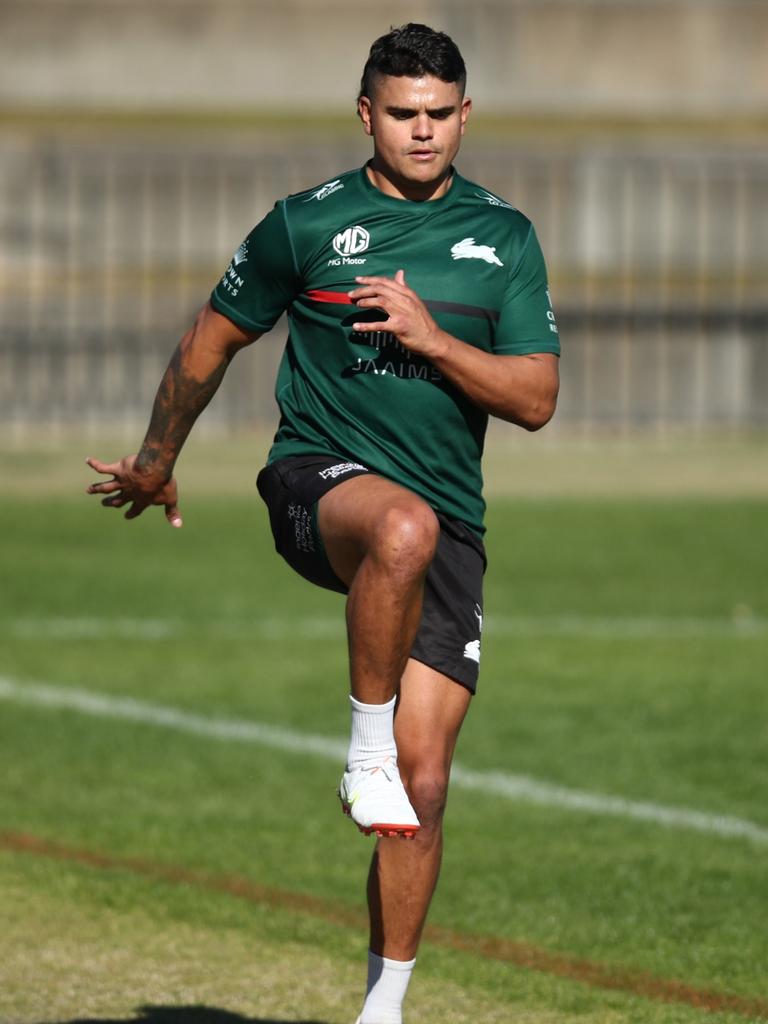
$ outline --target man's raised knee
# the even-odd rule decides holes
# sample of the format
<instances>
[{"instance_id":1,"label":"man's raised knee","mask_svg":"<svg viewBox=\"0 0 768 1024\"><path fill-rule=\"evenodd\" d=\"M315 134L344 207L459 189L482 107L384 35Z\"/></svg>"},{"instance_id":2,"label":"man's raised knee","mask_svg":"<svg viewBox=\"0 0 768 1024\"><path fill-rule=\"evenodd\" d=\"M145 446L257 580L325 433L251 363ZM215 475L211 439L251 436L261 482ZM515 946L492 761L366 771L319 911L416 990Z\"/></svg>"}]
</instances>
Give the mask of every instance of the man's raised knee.
<instances>
[{"instance_id":1,"label":"man's raised knee","mask_svg":"<svg viewBox=\"0 0 768 1024\"><path fill-rule=\"evenodd\" d=\"M418 500L394 503L383 509L376 523L371 548L374 557L389 564L397 572L417 573L424 572L433 559L437 545L440 529L436 515L425 502Z\"/></svg>"}]
</instances>

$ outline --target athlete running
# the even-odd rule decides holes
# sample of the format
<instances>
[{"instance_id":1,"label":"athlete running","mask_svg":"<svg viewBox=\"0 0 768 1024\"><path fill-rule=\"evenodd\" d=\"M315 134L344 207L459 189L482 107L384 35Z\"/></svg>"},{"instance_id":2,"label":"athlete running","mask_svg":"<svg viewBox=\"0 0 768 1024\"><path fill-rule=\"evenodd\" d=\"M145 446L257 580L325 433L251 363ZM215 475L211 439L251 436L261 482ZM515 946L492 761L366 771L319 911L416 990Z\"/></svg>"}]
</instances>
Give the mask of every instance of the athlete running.
<instances>
[{"instance_id":1,"label":"athlete running","mask_svg":"<svg viewBox=\"0 0 768 1024\"><path fill-rule=\"evenodd\" d=\"M346 595L352 723L347 765L338 790L343 808L362 831L378 835L368 880L370 943L367 995L357 1024L401 1024L403 1001L439 868L448 777L456 740L477 682L483 612L482 579L485 566L481 458L488 414L534 431L551 419L557 398L559 342L540 248L530 222L503 199L460 176L453 166L472 103L464 94L466 73L462 56L448 35L411 23L374 41L362 78L357 112L373 144L373 158L364 166L280 201L243 242L191 329L181 340L160 385L140 453L110 464L88 458L93 469L112 478L87 489L133 519L151 505L163 505L171 526L182 526L173 467L193 424L217 389L232 358L289 312L290 332L277 381L280 426L257 486L266 503L278 552L307 580Z\"/></svg>"}]
</instances>

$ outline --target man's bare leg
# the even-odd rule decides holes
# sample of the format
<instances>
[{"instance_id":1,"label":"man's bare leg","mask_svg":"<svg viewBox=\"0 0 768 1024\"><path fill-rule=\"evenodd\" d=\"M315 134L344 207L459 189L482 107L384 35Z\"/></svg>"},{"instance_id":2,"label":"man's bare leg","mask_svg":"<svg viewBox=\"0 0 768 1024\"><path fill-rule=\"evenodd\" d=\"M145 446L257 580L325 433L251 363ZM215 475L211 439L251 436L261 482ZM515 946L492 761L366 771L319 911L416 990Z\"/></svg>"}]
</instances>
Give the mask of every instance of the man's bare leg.
<instances>
[{"instance_id":1,"label":"man's bare leg","mask_svg":"<svg viewBox=\"0 0 768 1024\"><path fill-rule=\"evenodd\" d=\"M395 697L420 622L424 579L440 537L437 516L422 499L396 484L371 474L344 481L321 498L318 507L318 525L332 567L349 588L347 609L351 694L351 732L346 768L338 788L343 809L363 832L395 837L412 836L421 825L401 781L394 732Z\"/></svg>"},{"instance_id":2,"label":"man's bare leg","mask_svg":"<svg viewBox=\"0 0 768 1024\"><path fill-rule=\"evenodd\" d=\"M333 571L350 587L347 611L352 695L360 702L383 705L399 692L396 726L397 758L421 826L411 844L394 837L378 841L367 883L371 929L368 992L360 1021L401 1020L400 1010L429 905L438 876L442 849L442 822L450 764L458 733L469 703L470 693L448 678L409 657L421 617L424 578L436 548L440 528L433 512L420 498L389 482L373 476L355 478L337 486L320 500L317 521Z\"/></svg>"},{"instance_id":3,"label":"man's bare leg","mask_svg":"<svg viewBox=\"0 0 768 1024\"><path fill-rule=\"evenodd\" d=\"M439 525L435 514L422 499L396 484L373 475L355 477L337 486L321 498L318 507L318 524L329 560L336 574L349 588L347 614L351 693L357 700L367 704L384 704L396 694L420 622L424 577L434 554L439 534Z\"/></svg>"},{"instance_id":4,"label":"man's bare leg","mask_svg":"<svg viewBox=\"0 0 768 1024\"><path fill-rule=\"evenodd\" d=\"M404 843L391 838L379 839L372 860L368 882L368 897L370 917L370 947L373 952L395 960L406 961L415 957L430 902L438 879L442 849L442 820L445 807L450 766L458 734L471 699L467 689L420 662L409 660L403 677L395 722L395 730L401 776L422 826L412 842Z\"/></svg>"},{"instance_id":5,"label":"man's bare leg","mask_svg":"<svg viewBox=\"0 0 768 1024\"><path fill-rule=\"evenodd\" d=\"M442 820L445 804L450 764L458 733L471 698L469 691L421 663L410 659L403 678L395 726L402 775L422 826L412 842L404 843L394 839L379 839L373 856L368 879L368 898L370 918L370 936L366 998L357 1024L402 1024L402 1007L429 906L439 874L442 849Z\"/></svg>"}]
</instances>

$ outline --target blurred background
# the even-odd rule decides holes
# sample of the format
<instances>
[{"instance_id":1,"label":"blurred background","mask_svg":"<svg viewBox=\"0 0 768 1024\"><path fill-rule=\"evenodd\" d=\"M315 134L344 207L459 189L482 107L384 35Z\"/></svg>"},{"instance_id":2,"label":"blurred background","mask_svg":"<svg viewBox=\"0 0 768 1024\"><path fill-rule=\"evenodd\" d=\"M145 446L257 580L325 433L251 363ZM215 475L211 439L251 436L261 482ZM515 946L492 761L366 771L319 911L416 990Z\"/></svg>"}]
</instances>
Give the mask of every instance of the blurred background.
<instances>
[{"instance_id":1,"label":"blurred background","mask_svg":"<svg viewBox=\"0 0 768 1024\"><path fill-rule=\"evenodd\" d=\"M768 654L768 0L114 0L0 0L0 919L0 1021L34 1022L353 1021L365 933L336 926L360 908L368 844L347 839L348 824L332 805L338 767L311 754L348 731L341 598L308 586L279 562L253 485L278 416L272 389L287 325L240 354L184 449L179 469L185 529L170 530L157 509L128 526L83 493L94 476L83 457L118 458L140 444L163 367L245 235L280 196L321 183L368 158L354 103L369 44L393 25L418 20L451 33L465 55L475 107L457 166L533 218L547 259L563 348L560 410L540 434L492 423L486 457L489 566L481 691L459 741L466 787L453 775L449 848L431 918L453 949L431 945L409 999L421 1024L517 1021L699 1024L707 1007L722 1024L768 1019L765 977L768 960L768 775L765 685ZM267 736L312 738L313 746L259 747ZM512 943L513 963L481 958ZM580 984L579 978L627 986L623 993ZM259 890L263 906L230 898Z\"/></svg>"},{"instance_id":2,"label":"blurred background","mask_svg":"<svg viewBox=\"0 0 768 1024\"><path fill-rule=\"evenodd\" d=\"M280 198L356 165L370 152L353 111L359 76L371 41L395 24L418 19L452 34L465 55L475 111L457 166L532 217L545 249L564 350L560 410L544 434L552 442L607 440L693 445L762 436L768 425L768 48L768 5L760 0L429 0L383 5L372 0L163 0L4 0L0 14L0 416L6 438L16 445L75 432L98 436L141 431L168 355L249 228ZM276 413L271 384L287 328L284 324L242 356L197 430L210 437L271 429Z\"/></svg>"}]
</instances>

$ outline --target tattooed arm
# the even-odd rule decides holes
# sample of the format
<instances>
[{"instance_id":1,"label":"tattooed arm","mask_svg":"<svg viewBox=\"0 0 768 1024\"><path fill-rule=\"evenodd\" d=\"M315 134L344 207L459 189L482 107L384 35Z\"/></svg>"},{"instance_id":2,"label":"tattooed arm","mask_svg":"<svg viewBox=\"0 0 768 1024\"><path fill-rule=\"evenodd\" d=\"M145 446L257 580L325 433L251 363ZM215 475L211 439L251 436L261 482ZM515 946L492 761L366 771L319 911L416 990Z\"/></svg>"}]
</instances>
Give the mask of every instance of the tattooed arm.
<instances>
[{"instance_id":1,"label":"tattooed arm","mask_svg":"<svg viewBox=\"0 0 768 1024\"><path fill-rule=\"evenodd\" d=\"M109 464L90 457L85 461L99 473L113 475L111 480L90 485L86 493L106 495L101 505L118 508L131 503L124 517L131 519L141 514L149 505L164 505L167 520L176 528L182 525L173 468L184 443L196 420L216 392L233 357L239 349L256 340L260 335L246 333L207 304L198 315L193 326L182 339L173 355L156 394L149 426L139 453Z\"/></svg>"}]
</instances>

